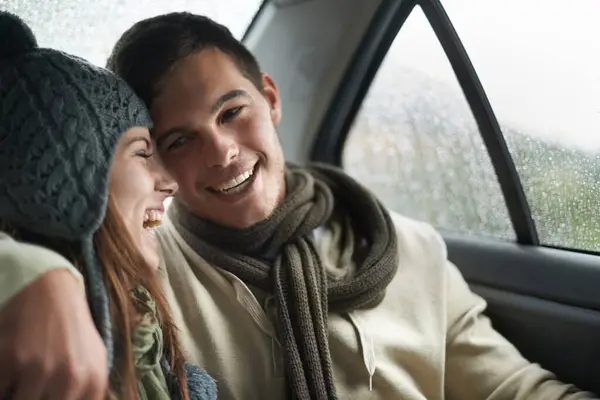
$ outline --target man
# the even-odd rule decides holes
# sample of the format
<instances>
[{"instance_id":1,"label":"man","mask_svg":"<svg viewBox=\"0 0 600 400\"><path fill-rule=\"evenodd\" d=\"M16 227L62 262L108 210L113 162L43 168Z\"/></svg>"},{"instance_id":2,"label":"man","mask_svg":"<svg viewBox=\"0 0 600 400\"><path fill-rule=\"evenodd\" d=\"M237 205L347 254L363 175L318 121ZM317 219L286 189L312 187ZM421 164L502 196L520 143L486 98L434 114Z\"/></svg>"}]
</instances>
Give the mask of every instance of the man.
<instances>
[{"instance_id":1,"label":"man","mask_svg":"<svg viewBox=\"0 0 600 400\"><path fill-rule=\"evenodd\" d=\"M515 348L493 329L484 314L485 302L470 291L456 267L447 261L444 242L430 226L390 213L368 192L341 171L323 166L299 167L285 164L276 129L282 115L276 83L260 69L251 54L223 27L206 18L179 12L142 21L125 33L115 47L108 66L126 79L149 106L155 123L153 134L162 161L179 183L179 192L158 234L164 257L162 268L165 290L181 332L180 340L189 359L202 365L218 382L220 399L540 399L579 399L595 397L557 381L552 374L525 360ZM45 261L46 250L6 241L0 260L7 273L21 273L30 284L6 303L0 315L0 357L17 360L0 379L0 390L36 371L48 395L55 386L75 399L94 392L86 388L102 386L84 351L89 343L99 355L98 342L81 307L73 317L61 311L84 298L72 277L57 267L70 267L64 260ZM54 329L75 339L72 345L51 333L44 346L24 341L18 316L25 312L36 312L37 329ZM84 368L71 379L74 359L81 357Z\"/></svg>"}]
</instances>

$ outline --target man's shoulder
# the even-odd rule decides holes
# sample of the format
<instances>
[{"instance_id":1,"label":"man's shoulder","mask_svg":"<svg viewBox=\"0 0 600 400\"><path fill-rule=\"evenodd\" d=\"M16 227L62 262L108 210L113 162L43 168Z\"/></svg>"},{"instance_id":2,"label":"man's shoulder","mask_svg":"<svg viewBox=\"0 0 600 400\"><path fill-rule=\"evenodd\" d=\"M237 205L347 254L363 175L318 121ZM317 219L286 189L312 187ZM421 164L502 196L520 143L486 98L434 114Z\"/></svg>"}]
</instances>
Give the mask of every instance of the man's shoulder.
<instances>
[{"instance_id":1,"label":"man's shoulder","mask_svg":"<svg viewBox=\"0 0 600 400\"><path fill-rule=\"evenodd\" d=\"M402 271L401 276L397 279L404 280L408 274L416 279L428 281L432 285L437 285L437 282L442 282L446 273L447 263L448 262L446 245L441 235L433 226L428 223L414 219L393 211L389 211L390 215L396 230L398 253L398 260L401 267L398 271Z\"/></svg>"},{"instance_id":2,"label":"man's shoulder","mask_svg":"<svg viewBox=\"0 0 600 400\"><path fill-rule=\"evenodd\" d=\"M392 210L387 209L394 225L398 241L400 251L424 251L436 256L446 258L446 248L444 240L440 234L431 224L408 217Z\"/></svg>"}]
</instances>

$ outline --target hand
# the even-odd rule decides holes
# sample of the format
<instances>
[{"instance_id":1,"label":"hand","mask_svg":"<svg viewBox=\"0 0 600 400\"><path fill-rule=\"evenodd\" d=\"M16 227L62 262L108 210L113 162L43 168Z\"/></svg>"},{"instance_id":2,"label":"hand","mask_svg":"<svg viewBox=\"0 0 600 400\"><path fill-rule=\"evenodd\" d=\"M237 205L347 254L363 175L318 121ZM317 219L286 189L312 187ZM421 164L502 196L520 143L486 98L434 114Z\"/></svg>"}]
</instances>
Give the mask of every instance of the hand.
<instances>
[{"instance_id":1,"label":"hand","mask_svg":"<svg viewBox=\"0 0 600 400\"><path fill-rule=\"evenodd\" d=\"M108 371L106 350L100 336L95 327L82 286L68 270L56 269L45 273L27 286L0 310L0 399L5 399L10 392L10 400L84 400L105 400L108 386Z\"/></svg>"}]
</instances>

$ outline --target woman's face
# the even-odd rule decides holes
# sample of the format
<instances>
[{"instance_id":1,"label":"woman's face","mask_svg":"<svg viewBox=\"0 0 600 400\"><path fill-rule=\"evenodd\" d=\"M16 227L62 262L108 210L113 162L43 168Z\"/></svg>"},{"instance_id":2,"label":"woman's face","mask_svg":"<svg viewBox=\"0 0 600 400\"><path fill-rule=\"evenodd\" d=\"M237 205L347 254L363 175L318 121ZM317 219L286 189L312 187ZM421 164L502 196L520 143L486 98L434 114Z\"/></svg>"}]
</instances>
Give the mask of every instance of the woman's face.
<instances>
[{"instance_id":1,"label":"woman's face","mask_svg":"<svg viewBox=\"0 0 600 400\"><path fill-rule=\"evenodd\" d=\"M109 191L115 202L119 213L123 218L130 235L147 262L152 267L158 267L159 261L158 243L152 232L153 227L160 225L164 212L164 207L163 203L168 197L173 196L177 189L177 184L163 168L154 154L154 150L148 129L140 127L133 127L123 134L119 142L113 159L109 182Z\"/></svg>"}]
</instances>

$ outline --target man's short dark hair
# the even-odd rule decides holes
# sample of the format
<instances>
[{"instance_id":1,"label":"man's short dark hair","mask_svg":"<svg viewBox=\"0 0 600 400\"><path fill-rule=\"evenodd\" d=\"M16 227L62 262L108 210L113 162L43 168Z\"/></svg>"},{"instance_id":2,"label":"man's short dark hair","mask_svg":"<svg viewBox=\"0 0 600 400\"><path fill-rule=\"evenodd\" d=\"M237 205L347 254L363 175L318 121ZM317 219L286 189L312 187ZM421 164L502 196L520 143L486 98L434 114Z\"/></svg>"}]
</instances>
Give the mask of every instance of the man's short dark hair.
<instances>
[{"instance_id":1,"label":"man's short dark hair","mask_svg":"<svg viewBox=\"0 0 600 400\"><path fill-rule=\"evenodd\" d=\"M150 108L157 93L160 84L177 63L191 55L205 49L217 49L231 57L243 75L253 83L258 89L262 90L261 72L257 61L248 49L238 40L231 33L226 27L206 17L185 12L176 12L150 18L138 22L125 32L117 42L107 62L107 68L119 75L127 82Z\"/></svg>"}]
</instances>

